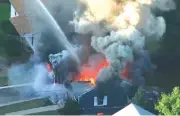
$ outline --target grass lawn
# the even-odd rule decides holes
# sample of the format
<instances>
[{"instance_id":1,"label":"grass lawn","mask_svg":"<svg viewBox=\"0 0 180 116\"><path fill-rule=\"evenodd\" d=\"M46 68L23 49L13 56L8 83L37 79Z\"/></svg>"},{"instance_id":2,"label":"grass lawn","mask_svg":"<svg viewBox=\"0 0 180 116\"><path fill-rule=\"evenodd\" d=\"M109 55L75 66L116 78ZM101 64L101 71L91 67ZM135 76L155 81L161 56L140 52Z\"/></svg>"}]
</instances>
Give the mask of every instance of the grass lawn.
<instances>
[{"instance_id":1,"label":"grass lawn","mask_svg":"<svg viewBox=\"0 0 180 116\"><path fill-rule=\"evenodd\" d=\"M45 98L40 98L38 99L34 99L29 101L19 102L21 103L16 103L9 105L0 107L0 114L3 115L7 113L15 112L23 110L27 110L28 109L41 107L45 104L44 103Z\"/></svg>"},{"instance_id":2,"label":"grass lawn","mask_svg":"<svg viewBox=\"0 0 180 116\"><path fill-rule=\"evenodd\" d=\"M60 115L60 113L56 110L54 111L49 111L37 113L31 114L32 115Z\"/></svg>"},{"instance_id":3,"label":"grass lawn","mask_svg":"<svg viewBox=\"0 0 180 116\"><path fill-rule=\"evenodd\" d=\"M6 20L10 18L10 4L6 3L0 3L0 20Z\"/></svg>"}]
</instances>

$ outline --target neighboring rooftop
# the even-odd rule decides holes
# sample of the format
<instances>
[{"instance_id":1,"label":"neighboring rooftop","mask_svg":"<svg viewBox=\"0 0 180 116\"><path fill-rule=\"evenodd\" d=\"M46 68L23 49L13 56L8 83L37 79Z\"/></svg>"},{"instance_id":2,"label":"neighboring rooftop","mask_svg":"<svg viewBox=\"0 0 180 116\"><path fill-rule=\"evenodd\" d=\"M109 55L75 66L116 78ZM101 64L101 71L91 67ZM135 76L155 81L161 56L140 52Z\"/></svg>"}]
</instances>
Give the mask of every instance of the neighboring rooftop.
<instances>
[{"instance_id":1,"label":"neighboring rooftop","mask_svg":"<svg viewBox=\"0 0 180 116\"><path fill-rule=\"evenodd\" d=\"M25 0L9 0L10 2L13 6L16 11L19 15L20 16L24 16L25 14L24 1Z\"/></svg>"},{"instance_id":2,"label":"neighboring rooftop","mask_svg":"<svg viewBox=\"0 0 180 116\"><path fill-rule=\"evenodd\" d=\"M18 16L10 18L11 23L13 24L19 34L22 36L27 33L32 33L32 27L27 17L25 16Z\"/></svg>"},{"instance_id":3,"label":"neighboring rooftop","mask_svg":"<svg viewBox=\"0 0 180 116\"><path fill-rule=\"evenodd\" d=\"M120 87L120 85L116 85L118 86L113 86L115 87L108 86L109 89L102 90L105 92L104 95L103 99L103 103L100 103L98 102L99 94L101 94L97 87L92 88L88 91L80 96L79 96L78 100L82 114L87 115L85 114L92 115L96 114L100 112L104 114L105 115L111 115L119 110L123 108L127 105L127 100L128 102L127 96L124 91L123 88Z\"/></svg>"},{"instance_id":4,"label":"neighboring rooftop","mask_svg":"<svg viewBox=\"0 0 180 116\"><path fill-rule=\"evenodd\" d=\"M130 104L123 109L119 111L112 115L113 116L134 116L149 115L155 115L142 108L136 105L131 103L132 104Z\"/></svg>"},{"instance_id":5,"label":"neighboring rooftop","mask_svg":"<svg viewBox=\"0 0 180 116\"><path fill-rule=\"evenodd\" d=\"M13 24L20 36L22 36L27 33L32 33L32 27L30 22L25 13L25 11L24 0L10 0L11 5L12 3L11 9L14 9L14 12L19 14L17 15L19 16L15 15L15 17L11 17L10 20L12 24ZM11 12L13 12L12 10Z\"/></svg>"}]
</instances>

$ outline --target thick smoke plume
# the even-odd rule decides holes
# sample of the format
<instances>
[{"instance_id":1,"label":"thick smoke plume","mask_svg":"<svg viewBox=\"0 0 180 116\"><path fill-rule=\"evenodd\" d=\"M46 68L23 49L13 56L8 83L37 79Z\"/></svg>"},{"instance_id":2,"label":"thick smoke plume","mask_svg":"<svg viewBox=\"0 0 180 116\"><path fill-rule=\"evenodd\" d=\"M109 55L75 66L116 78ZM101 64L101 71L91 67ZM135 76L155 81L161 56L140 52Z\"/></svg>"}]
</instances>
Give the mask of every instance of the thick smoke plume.
<instances>
[{"instance_id":1,"label":"thick smoke plume","mask_svg":"<svg viewBox=\"0 0 180 116\"><path fill-rule=\"evenodd\" d=\"M57 104L61 106L59 107L63 107L67 99L72 98L72 93L63 85L58 84L54 85L52 83L50 79L50 77L48 77L48 71L44 63L40 62L38 64L37 59L34 58L36 57L32 57L29 62L28 62L24 64L17 64L12 66L9 70L9 83L13 85L20 84L29 83L33 84L31 86L32 89L27 90L27 88L24 90L17 90L21 93L22 97L31 97L40 96L49 97L51 101L55 104Z\"/></svg>"},{"instance_id":2,"label":"thick smoke plume","mask_svg":"<svg viewBox=\"0 0 180 116\"><path fill-rule=\"evenodd\" d=\"M148 70L153 67L148 56L148 52L145 48L145 44L146 38L158 40L161 39L166 30L166 26L164 18L160 16L157 17L153 12L157 10L160 11L167 11L175 9L176 6L173 0L80 0L76 12L72 15L77 5L75 0L66 1L62 0L45 1L46 11L44 11L38 6L39 0L25 0L25 13L28 17L33 27L34 41L33 49L35 53L28 63L14 66L10 69L10 81L12 84L23 83L27 82L21 78L27 78L28 81L33 82L33 87L38 95L45 96L50 96L51 101L62 106L67 99L72 97L72 93L62 84L53 85L52 81L49 77L45 64L48 60L49 54L55 54L61 52L64 48L68 49L70 54L76 54L79 58L82 65L87 59L81 56L85 56L88 57L91 51L89 46L74 47L71 43L81 43L80 40L75 39L76 42L72 41L67 44L63 44L58 41L68 37L69 40L72 40L71 27L72 26L78 34L85 38L85 45L89 45L87 39L90 38L90 42L95 51L105 55L111 66L102 69L99 73L97 80L97 86L102 85L98 83L105 83L111 81L110 86L115 78L124 78L121 72L126 68L128 68L129 78L130 76L133 85L137 86L144 85L145 81L142 75L143 72ZM71 61L70 55L62 56L60 72L65 74L63 78L67 78L69 73L68 66ZM15 81L14 75L21 81ZM62 30L57 31L59 24ZM47 11L51 16L49 19L47 16ZM55 23L50 21L55 17ZM69 20L74 20L69 23L72 25L68 25ZM130 66L126 65L130 62ZM73 47L75 50L71 51Z\"/></svg>"},{"instance_id":3,"label":"thick smoke plume","mask_svg":"<svg viewBox=\"0 0 180 116\"><path fill-rule=\"evenodd\" d=\"M32 0L34 1L25 0L24 3L25 9L25 13L28 17L29 21L30 21L33 28L34 40L37 42L34 44L35 50L36 48L35 52L43 59L47 60L49 54L52 53L57 53L63 50L63 49L67 49L71 54L73 57L73 48L68 41L66 35L68 35L72 32L68 29L68 21L71 20L72 20L73 13L72 13L74 8L76 7L76 1L71 1L66 2L63 0L56 0L52 3L51 1L51 4L48 0L46 1L41 2L41 0ZM65 7L63 6L67 4L70 3L69 5L71 5L69 7ZM39 7L39 9L36 8ZM66 16L63 15L66 14Z\"/></svg>"},{"instance_id":4,"label":"thick smoke plume","mask_svg":"<svg viewBox=\"0 0 180 116\"><path fill-rule=\"evenodd\" d=\"M72 98L72 94L70 90L67 89L64 85L58 84L54 85L53 80L49 77L46 65L47 61L48 63L48 58L49 54L53 54L61 52L64 48L64 44L63 46L59 39L66 39L66 34L68 37L71 32L68 28L68 22L72 19L73 15L73 11L76 7L76 1L74 0L69 1L59 0L54 0L53 2L48 0L47 1L43 1L45 5L46 9L46 11L42 11L43 9L38 5L43 4L38 0L25 0L24 3L25 13L29 20L33 28L34 43L32 46L34 53L33 55L27 63L23 64L15 64L10 68L9 72L10 84L20 84L30 82L34 83L32 85L35 91L29 91L34 94L42 96L49 96L51 101L56 104L60 104L62 107L68 98ZM55 33L58 28L60 33ZM60 30L59 24L62 28L62 30ZM51 22L52 19L55 23ZM47 17L47 12L48 14L49 17ZM64 7L67 5L69 7ZM71 47L69 43L69 48Z\"/></svg>"},{"instance_id":5,"label":"thick smoke plume","mask_svg":"<svg viewBox=\"0 0 180 116\"><path fill-rule=\"evenodd\" d=\"M113 74L119 77L124 78L120 75L123 69L126 68L126 64L130 61L132 65L129 68L129 73L132 79L132 84L137 86L144 85L145 82L142 76L144 65L152 69L152 65L148 57L148 53L145 49L145 38L153 39L157 39L155 40L161 39L166 29L166 24L164 18L160 16L156 16L153 13L154 10L166 11L175 10L176 6L173 0L80 0L78 9L76 10L74 20L70 23L74 26L76 33L87 34L91 34L91 45L96 51L105 55L107 59L111 64L109 68L102 69L98 78L97 81L103 80L103 77L107 77L111 78L113 76L108 76ZM107 70L111 72L107 74Z\"/></svg>"}]
</instances>

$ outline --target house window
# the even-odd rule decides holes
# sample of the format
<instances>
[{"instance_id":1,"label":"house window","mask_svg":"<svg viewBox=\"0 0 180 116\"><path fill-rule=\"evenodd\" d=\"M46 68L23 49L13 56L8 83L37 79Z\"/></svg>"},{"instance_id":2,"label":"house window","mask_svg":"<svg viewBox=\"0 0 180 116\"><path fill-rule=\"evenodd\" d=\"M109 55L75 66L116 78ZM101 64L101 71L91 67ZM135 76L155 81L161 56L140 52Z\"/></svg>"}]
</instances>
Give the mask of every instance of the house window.
<instances>
[{"instance_id":1,"label":"house window","mask_svg":"<svg viewBox=\"0 0 180 116\"><path fill-rule=\"evenodd\" d=\"M102 100L102 103L99 103L98 101L98 97L94 97L94 106L106 106L107 104L107 96L104 96Z\"/></svg>"},{"instance_id":2,"label":"house window","mask_svg":"<svg viewBox=\"0 0 180 116\"><path fill-rule=\"evenodd\" d=\"M15 16L18 16L18 14L15 10Z\"/></svg>"}]
</instances>

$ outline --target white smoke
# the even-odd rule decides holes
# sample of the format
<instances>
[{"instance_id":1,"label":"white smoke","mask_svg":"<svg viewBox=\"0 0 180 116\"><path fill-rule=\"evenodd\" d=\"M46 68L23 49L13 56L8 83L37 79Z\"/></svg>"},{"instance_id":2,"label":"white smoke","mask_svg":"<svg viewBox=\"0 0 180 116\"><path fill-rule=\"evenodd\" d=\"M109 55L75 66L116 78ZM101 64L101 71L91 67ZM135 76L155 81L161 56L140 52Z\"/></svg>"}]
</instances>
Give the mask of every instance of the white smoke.
<instances>
[{"instance_id":1,"label":"white smoke","mask_svg":"<svg viewBox=\"0 0 180 116\"><path fill-rule=\"evenodd\" d=\"M45 64L41 62L39 63L37 62L37 58L34 56L33 58L32 56L28 63L22 64L14 64L9 70L8 74L9 79L9 83L13 85L29 83L33 83L32 84L33 91L28 91L31 92L27 94L29 94L41 96L45 97L49 97L51 101L55 104L62 105L59 107L63 107L64 104L67 99L72 98L72 94L68 89L64 87L64 85L57 84L55 85L53 84L53 80L49 77L47 68ZM23 95L27 93L28 92L19 90L21 93ZM62 102L63 100L63 104Z\"/></svg>"},{"instance_id":2,"label":"white smoke","mask_svg":"<svg viewBox=\"0 0 180 116\"><path fill-rule=\"evenodd\" d=\"M113 70L111 67L106 67L104 68L100 71L96 81L97 83L100 82L106 83L109 79L110 78L114 77L113 76L113 72L112 74ZM104 78L101 78L102 77Z\"/></svg>"},{"instance_id":3,"label":"white smoke","mask_svg":"<svg viewBox=\"0 0 180 116\"><path fill-rule=\"evenodd\" d=\"M66 102L68 99L72 99L73 96L72 95L71 91L68 90L64 85L60 84L46 84L38 83L36 80L34 87L34 88L36 91L38 95L42 96L49 97L53 104L57 104L61 107L63 107ZM42 81L41 79L39 82Z\"/></svg>"},{"instance_id":4,"label":"white smoke","mask_svg":"<svg viewBox=\"0 0 180 116\"><path fill-rule=\"evenodd\" d=\"M48 78L48 73L47 69L44 64L36 64L38 65L34 64L36 65L32 68L36 70L35 74L34 72L35 76L34 74L35 78L34 81L33 86L35 90L40 91L42 90L42 87L43 89L45 85L46 87L48 80L47 82Z\"/></svg>"},{"instance_id":5,"label":"white smoke","mask_svg":"<svg viewBox=\"0 0 180 116\"><path fill-rule=\"evenodd\" d=\"M23 84L27 83L31 83L33 82L37 72L37 67L34 67L34 64L31 62L27 62L29 63L21 64L14 64L9 68L8 73L8 80L10 85Z\"/></svg>"},{"instance_id":6,"label":"white smoke","mask_svg":"<svg viewBox=\"0 0 180 116\"><path fill-rule=\"evenodd\" d=\"M114 74L116 72L117 76L121 76L120 72L124 69L127 62L136 62L139 61L134 59L134 52L140 51L144 52L145 43L145 39L147 38L157 39L161 39L166 30L166 24L164 18L160 16L155 16L151 10L157 10L166 11L175 10L176 6L173 0L80 0L80 5L77 9L75 13L74 20L70 23L74 25L76 32L84 34L92 34L91 40L91 44L94 49L98 52L103 53L111 64L110 67L113 67ZM135 74L140 83L144 83L144 79L141 75L141 71L142 67L139 67ZM86 6L82 8L82 4ZM131 79L135 81L135 78ZM101 76L103 77L104 72ZM108 35L107 33L111 33ZM108 69L102 69L107 70ZM137 85L139 84L134 84Z\"/></svg>"}]
</instances>

